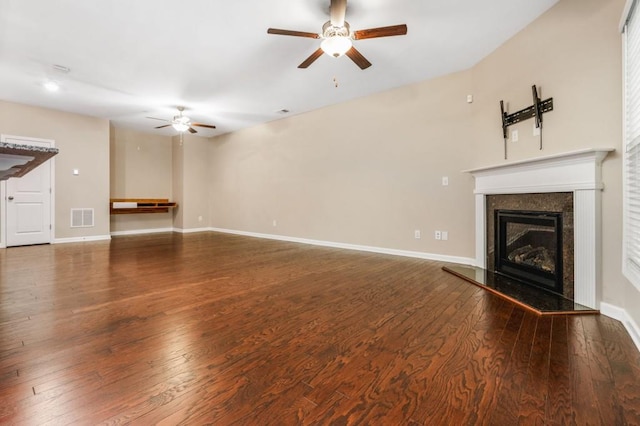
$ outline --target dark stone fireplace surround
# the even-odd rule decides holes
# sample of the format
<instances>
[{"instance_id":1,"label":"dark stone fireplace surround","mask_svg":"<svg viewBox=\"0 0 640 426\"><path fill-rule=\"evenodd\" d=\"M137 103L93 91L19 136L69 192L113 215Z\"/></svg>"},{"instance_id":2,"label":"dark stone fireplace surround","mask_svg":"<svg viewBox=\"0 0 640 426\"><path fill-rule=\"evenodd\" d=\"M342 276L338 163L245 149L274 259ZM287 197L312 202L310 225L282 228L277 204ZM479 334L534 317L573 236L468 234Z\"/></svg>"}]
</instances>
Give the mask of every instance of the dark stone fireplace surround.
<instances>
[{"instance_id":1,"label":"dark stone fireplace surround","mask_svg":"<svg viewBox=\"0 0 640 426\"><path fill-rule=\"evenodd\" d=\"M552 193L522 194L491 194L486 196L486 260L487 270L495 271L495 226L494 219L496 210L554 212L562 213L562 237L563 245L562 249L563 297L574 300L574 232L573 219L574 215L573 202L573 194L569 192L554 192Z\"/></svg>"}]
</instances>

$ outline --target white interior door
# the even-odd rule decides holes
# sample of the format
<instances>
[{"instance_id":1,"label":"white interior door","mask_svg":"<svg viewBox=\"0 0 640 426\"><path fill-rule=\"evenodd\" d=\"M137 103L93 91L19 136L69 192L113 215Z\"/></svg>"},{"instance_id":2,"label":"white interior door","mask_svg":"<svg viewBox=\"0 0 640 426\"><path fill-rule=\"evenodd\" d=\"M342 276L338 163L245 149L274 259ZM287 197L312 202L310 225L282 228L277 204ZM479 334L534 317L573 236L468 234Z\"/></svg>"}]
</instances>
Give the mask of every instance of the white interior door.
<instances>
[{"instance_id":1,"label":"white interior door","mask_svg":"<svg viewBox=\"0 0 640 426\"><path fill-rule=\"evenodd\" d=\"M9 247L35 244L50 243L52 239L52 219L51 210L52 206L51 161L49 160L20 178L11 178L7 180L6 187L5 215L6 221L6 245ZM49 147L53 145L52 141L25 139L14 137L4 137L2 142Z\"/></svg>"}]
</instances>

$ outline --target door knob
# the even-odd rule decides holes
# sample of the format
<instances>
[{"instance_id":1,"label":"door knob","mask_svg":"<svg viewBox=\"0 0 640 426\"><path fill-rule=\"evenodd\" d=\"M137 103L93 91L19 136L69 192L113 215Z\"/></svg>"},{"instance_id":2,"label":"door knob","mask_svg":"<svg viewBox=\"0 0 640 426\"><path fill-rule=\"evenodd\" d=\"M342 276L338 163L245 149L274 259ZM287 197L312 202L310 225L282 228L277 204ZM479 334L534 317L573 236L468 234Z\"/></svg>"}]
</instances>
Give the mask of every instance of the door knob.
<instances>
[{"instance_id":1,"label":"door knob","mask_svg":"<svg viewBox=\"0 0 640 426\"><path fill-rule=\"evenodd\" d=\"M8 196L8 200L11 201L14 199L14 196Z\"/></svg>"}]
</instances>

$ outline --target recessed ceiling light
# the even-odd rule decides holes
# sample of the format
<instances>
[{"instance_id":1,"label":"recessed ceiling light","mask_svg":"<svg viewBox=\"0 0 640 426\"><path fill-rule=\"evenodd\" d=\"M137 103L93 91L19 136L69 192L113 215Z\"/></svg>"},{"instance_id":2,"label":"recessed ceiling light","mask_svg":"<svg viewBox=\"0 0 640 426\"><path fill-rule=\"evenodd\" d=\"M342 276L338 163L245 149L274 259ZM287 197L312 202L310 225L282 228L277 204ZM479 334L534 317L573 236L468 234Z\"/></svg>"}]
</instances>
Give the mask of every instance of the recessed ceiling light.
<instances>
[{"instance_id":1,"label":"recessed ceiling light","mask_svg":"<svg viewBox=\"0 0 640 426\"><path fill-rule=\"evenodd\" d=\"M55 92L59 90L60 87L58 83L50 80L51 81L46 81L43 85L45 89L51 92Z\"/></svg>"}]
</instances>

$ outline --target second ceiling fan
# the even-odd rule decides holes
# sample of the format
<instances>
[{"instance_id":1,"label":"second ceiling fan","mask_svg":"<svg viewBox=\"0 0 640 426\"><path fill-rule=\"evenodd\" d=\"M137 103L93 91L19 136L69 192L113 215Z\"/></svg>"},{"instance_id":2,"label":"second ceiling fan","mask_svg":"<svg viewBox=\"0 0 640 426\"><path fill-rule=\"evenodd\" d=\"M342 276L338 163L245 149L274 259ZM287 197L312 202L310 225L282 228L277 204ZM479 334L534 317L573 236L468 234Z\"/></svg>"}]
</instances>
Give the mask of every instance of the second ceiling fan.
<instances>
[{"instance_id":1,"label":"second ceiling fan","mask_svg":"<svg viewBox=\"0 0 640 426\"><path fill-rule=\"evenodd\" d=\"M181 133L188 130L192 135L198 132L192 127L195 126L212 129L216 129L216 126L207 124L191 122L190 118L183 115L184 107L178 106L177 108L179 112L178 115L173 117L173 120L169 120L152 117L148 117L146 118L157 120L164 121L170 124L161 125L154 128L158 129L165 128L171 126L177 131Z\"/></svg>"},{"instance_id":2,"label":"second ceiling fan","mask_svg":"<svg viewBox=\"0 0 640 426\"><path fill-rule=\"evenodd\" d=\"M323 39L320 47L298 66L298 68L307 68L321 56L324 52L335 57L346 55L363 70L373 65L353 46L352 40L358 40L407 34L407 28L406 24L352 31L348 23L345 19L347 4L347 0L331 0L330 11L330 20L323 25L321 34L306 32L269 28L268 34L284 35L319 39Z\"/></svg>"}]
</instances>

